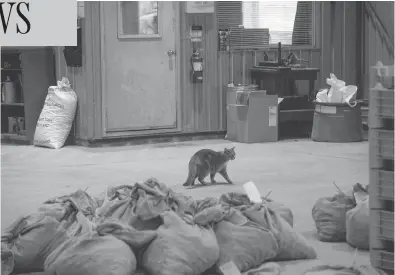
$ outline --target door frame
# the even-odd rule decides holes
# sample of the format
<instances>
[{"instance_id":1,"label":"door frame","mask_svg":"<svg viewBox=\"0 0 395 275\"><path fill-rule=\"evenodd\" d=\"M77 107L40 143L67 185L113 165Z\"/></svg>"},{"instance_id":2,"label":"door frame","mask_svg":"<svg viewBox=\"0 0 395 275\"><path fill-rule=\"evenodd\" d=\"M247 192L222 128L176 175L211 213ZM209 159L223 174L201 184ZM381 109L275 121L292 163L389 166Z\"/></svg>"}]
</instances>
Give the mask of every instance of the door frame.
<instances>
[{"instance_id":1,"label":"door frame","mask_svg":"<svg viewBox=\"0 0 395 275\"><path fill-rule=\"evenodd\" d=\"M103 138L126 137L144 136L151 135L169 133L175 133L180 132L182 128L181 105L181 95L180 91L181 83L180 71L181 61L180 55L181 47L181 42L180 9L180 1L174 1L172 2L174 14L173 23L175 30L175 64L174 68L175 72L176 116L176 128L161 128L159 127L155 129L129 129L111 130L107 130L107 118L106 85L106 77L104 77L106 70L106 66L104 56L105 56L104 47L105 43L104 38L105 34L103 17L104 19L104 8L103 4L108 3L104 1L105 2L99 2L100 8L100 56L101 54L100 62L101 68L100 72L101 78L101 114L102 134Z\"/></svg>"}]
</instances>

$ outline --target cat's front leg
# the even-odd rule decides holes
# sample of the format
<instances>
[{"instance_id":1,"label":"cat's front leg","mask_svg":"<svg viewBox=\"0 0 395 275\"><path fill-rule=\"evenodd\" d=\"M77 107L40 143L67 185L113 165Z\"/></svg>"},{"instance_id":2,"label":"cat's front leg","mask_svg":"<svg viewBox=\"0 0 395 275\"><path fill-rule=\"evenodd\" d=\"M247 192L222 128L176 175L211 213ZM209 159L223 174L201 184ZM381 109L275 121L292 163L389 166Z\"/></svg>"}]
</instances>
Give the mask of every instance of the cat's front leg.
<instances>
[{"instance_id":1,"label":"cat's front leg","mask_svg":"<svg viewBox=\"0 0 395 275\"><path fill-rule=\"evenodd\" d=\"M230 179L227 173L226 167L219 171L219 172L223 177L229 184L233 184L233 183Z\"/></svg>"},{"instance_id":2,"label":"cat's front leg","mask_svg":"<svg viewBox=\"0 0 395 275\"><path fill-rule=\"evenodd\" d=\"M215 178L216 173L215 172L210 174L211 183L214 184L216 183Z\"/></svg>"}]
</instances>

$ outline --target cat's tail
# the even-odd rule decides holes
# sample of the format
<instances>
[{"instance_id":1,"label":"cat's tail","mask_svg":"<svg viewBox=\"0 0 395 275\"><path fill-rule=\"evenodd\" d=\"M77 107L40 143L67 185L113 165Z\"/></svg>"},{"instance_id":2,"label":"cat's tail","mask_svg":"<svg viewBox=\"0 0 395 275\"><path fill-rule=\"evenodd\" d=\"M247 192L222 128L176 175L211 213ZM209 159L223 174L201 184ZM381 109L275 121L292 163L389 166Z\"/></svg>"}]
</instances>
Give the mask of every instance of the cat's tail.
<instances>
[{"instance_id":1,"label":"cat's tail","mask_svg":"<svg viewBox=\"0 0 395 275\"><path fill-rule=\"evenodd\" d=\"M184 182L183 186L188 186L193 185L194 179L195 181L195 177L197 170L197 165L195 164L190 163L189 165L189 169L188 176L185 183Z\"/></svg>"}]
</instances>

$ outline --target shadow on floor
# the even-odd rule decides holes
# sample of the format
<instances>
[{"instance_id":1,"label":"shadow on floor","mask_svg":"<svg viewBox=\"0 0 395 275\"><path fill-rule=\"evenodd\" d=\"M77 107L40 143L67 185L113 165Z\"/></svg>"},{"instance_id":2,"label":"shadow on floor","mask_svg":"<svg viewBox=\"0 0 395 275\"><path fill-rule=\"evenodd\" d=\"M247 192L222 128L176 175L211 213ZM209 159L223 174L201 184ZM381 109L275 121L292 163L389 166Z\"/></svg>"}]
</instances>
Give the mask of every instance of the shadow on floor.
<instances>
[{"instance_id":1,"label":"shadow on floor","mask_svg":"<svg viewBox=\"0 0 395 275\"><path fill-rule=\"evenodd\" d=\"M196 182L195 185L191 186L187 186L186 189L193 189L205 187L209 188L210 187L214 187L223 185L228 186L233 186L233 185L226 182L220 182L212 183L205 185Z\"/></svg>"}]
</instances>

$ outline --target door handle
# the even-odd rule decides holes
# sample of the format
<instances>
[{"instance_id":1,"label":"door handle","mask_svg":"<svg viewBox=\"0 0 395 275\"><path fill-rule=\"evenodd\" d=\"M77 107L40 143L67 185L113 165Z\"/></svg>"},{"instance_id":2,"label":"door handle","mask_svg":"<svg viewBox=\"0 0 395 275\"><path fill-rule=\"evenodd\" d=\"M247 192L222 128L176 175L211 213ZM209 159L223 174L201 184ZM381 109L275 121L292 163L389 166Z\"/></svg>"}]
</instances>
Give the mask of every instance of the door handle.
<instances>
[{"instance_id":1,"label":"door handle","mask_svg":"<svg viewBox=\"0 0 395 275\"><path fill-rule=\"evenodd\" d=\"M167 54L169 58L169 69L172 70L173 70L173 56L175 56L175 51L173 50L169 50L168 49Z\"/></svg>"},{"instance_id":2,"label":"door handle","mask_svg":"<svg viewBox=\"0 0 395 275\"><path fill-rule=\"evenodd\" d=\"M167 53L168 56L170 57L174 55L175 55L175 51L173 50L168 50Z\"/></svg>"}]
</instances>

